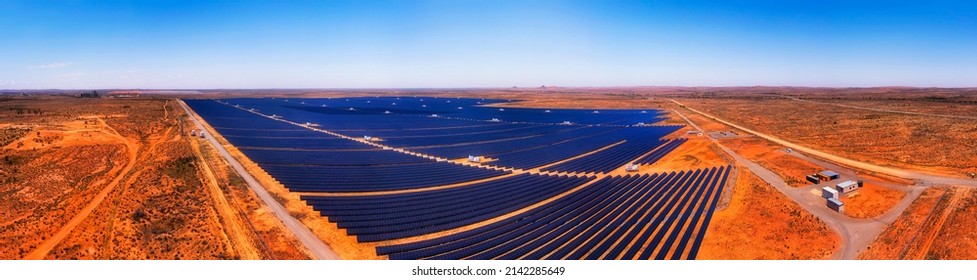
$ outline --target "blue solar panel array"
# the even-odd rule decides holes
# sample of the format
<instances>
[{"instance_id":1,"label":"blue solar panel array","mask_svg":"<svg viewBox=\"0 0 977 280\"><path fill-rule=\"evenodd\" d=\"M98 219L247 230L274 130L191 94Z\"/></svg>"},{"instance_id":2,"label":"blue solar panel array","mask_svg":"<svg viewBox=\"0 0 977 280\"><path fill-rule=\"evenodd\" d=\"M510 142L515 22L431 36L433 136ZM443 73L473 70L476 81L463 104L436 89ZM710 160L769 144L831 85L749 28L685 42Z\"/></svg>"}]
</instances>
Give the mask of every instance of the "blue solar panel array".
<instances>
[{"instance_id":1,"label":"blue solar panel array","mask_svg":"<svg viewBox=\"0 0 977 280\"><path fill-rule=\"evenodd\" d=\"M187 104L247 156L292 191L309 192L301 198L361 242L393 240L450 230L495 218L546 200L590 181L593 177L522 174L497 178L465 186L380 195L327 196L310 194L316 192L353 192L406 190L453 184L502 176L512 173L487 166L529 169L549 165L545 171L609 172L629 162L654 163L686 140L662 140L682 126L647 126L663 119L658 110L576 110L485 107L500 100L417 97L381 97L365 98L186 100ZM378 248L378 253L397 259L505 259L694 258L729 170L725 167L667 174L607 177L571 194L515 216L482 227L434 239ZM451 159L475 155L491 158L485 167L465 166L397 152L316 131L293 123L306 123L350 137L375 136L385 146Z\"/></svg>"},{"instance_id":2,"label":"blue solar panel array","mask_svg":"<svg viewBox=\"0 0 977 280\"><path fill-rule=\"evenodd\" d=\"M397 259L694 259L730 172L729 166L695 171L649 175L608 177L558 200L495 223L474 229L442 237L410 243L377 247L377 253Z\"/></svg>"},{"instance_id":3,"label":"blue solar panel array","mask_svg":"<svg viewBox=\"0 0 977 280\"><path fill-rule=\"evenodd\" d=\"M345 228L349 234L356 235L359 241L364 242L388 240L432 233L464 226L495 217L523 208L578 186L593 178L587 177L550 176L521 174L506 178L454 188L402 194L366 196L341 196L337 197L303 196L302 198L341 228Z\"/></svg>"},{"instance_id":4,"label":"blue solar panel array","mask_svg":"<svg viewBox=\"0 0 977 280\"><path fill-rule=\"evenodd\" d=\"M274 115L300 123L315 123L325 129L353 137L370 136L384 139L383 144L446 158L461 158L471 155L493 157L512 152L537 148L642 123L651 124L663 119L656 110L601 110L539 109L483 107L488 104L503 102L503 100L490 100L420 97L379 97L373 98L294 99L230 99L220 101L269 115ZM586 142L582 145L566 145L563 150L570 155L581 154L627 138L627 128L601 139ZM677 130L681 126L660 126L658 138Z\"/></svg>"},{"instance_id":5,"label":"blue solar panel array","mask_svg":"<svg viewBox=\"0 0 977 280\"><path fill-rule=\"evenodd\" d=\"M624 141L624 144L591 156L562 164L548 170L583 172L608 172L663 144L660 139L682 127L677 125L654 126L634 126L639 123L652 124L662 119L658 110L598 110L540 109L484 107L489 104L505 102L501 100L417 97L356 98L282 99L261 98L218 100L228 106L239 107L238 112L229 116L216 116L216 128L240 129L232 123L246 119L247 110L278 117L298 123L313 123L324 129L352 137L370 136L382 139L381 144L443 158L454 159L475 155L495 159L490 166L530 169L561 161ZM255 123L277 131L268 131L259 135L249 135L244 130L228 130L228 139L245 147L272 147L308 149L348 148L359 143L340 143L343 139L327 139L320 134L317 138L287 129L295 129L295 125L264 118ZM643 163L651 163L658 158L648 158ZM275 143L264 143L269 139L276 139ZM207 104L208 109L218 104ZM191 106L204 106L197 102Z\"/></svg>"},{"instance_id":6,"label":"blue solar panel array","mask_svg":"<svg viewBox=\"0 0 977 280\"><path fill-rule=\"evenodd\" d=\"M432 161L423 163L377 166L313 166L266 164L258 164L291 191L310 192L346 192L399 190L419 188L452 184L494 177L510 173L506 171L467 167L449 163Z\"/></svg>"},{"instance_id":7,"label":"blue solar panel array","mask_svg":"<svg viewBox=\"0 0 977 280\"><path fill-rule=\"evenodd\" d=\"M655 151L644 156L636 161L634 163L641 164L651 164L656 162L675 149L680 145L684 143L689 139L685 138L679 138L670 140L666 144L662 145Z\"/></svg>"},{"instance_id":8,"label":"blue solar panel array","mask_svg":"<svg viewBox=\"0 0 977 280\"><path fill-rule=\"evenodd\" d=\"M467 167L404 154L329 135L268 118L209 100L185 100L189 105L229 141L236 146L250 159L292 191L313 192L349 192L398 190L452 184L504 175L511 172L485 168Z\"/></svg>"},{"instance_id":9,"label":"blue solar panel array","mask_svg":"<svg viewBox=\"0 0 977 280\"><path fill-rule=\"evenodd\" d=\"M403 97L362 97L358 98L319 98L313 99L251 98L225 99L220 101L247 109L254 109L265 114L273 114L298 122L318 122L326 129L337 131L373 131L377 136L384 137L394 136L406 130L430 128L444 128L470 126L476 121L485 122L492 119L497 119L503 122L532 124L536 123L557 124L565 122L580 125L634 125L640 123L650 124L663 120L662 111L652 110L598 110L526 108L505 108L485 107L485 105L506 102L505 100L485 100L465 98ZM422 120L434 114L438 114L440 120L436 122Z\"/></svg>"},{"instance_id":10,"label":"blue solar panel array","mask_svg":"<svg viewBox=\"0 0 977 280\"><path fill-rule=\"evenodd\" d=\"M661 133L672 133L672 128L650 127L646 128L645 127L628 129L634 135L628 136L626 141L604 150L552 166L542 169L546 171L592 172L609 172L621 167L654 149L666 143L668 141L660 139Z\"/></svg>"}]
</instances>

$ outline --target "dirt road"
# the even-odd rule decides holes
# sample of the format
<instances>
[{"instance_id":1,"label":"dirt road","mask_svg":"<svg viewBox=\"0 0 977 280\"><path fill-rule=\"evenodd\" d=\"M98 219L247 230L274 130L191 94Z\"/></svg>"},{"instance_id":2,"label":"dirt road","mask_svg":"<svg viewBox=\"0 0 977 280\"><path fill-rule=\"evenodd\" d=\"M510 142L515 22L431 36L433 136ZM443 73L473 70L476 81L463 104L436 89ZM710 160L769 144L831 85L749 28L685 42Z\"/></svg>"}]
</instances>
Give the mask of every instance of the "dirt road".
<instances>
[{"instance_id":1,"label":"dirt road","mask_svg":"<svg viewBox=\"0 0 977 280\"><path fill-rule=\"evenodd\" d=\"M870 219L858 219L849 217L825 207L823 198L818 195L811 193L811 188L792 188L779 175L764 167L741 156L731 149L723 145L717 140L710 137L712 141L741 165L746 167L760 178L824 222L841 237L841 243L839 249L832 255L832 259L855 259L860 251L868 247L888 225L894 222L905 209L909 207L914 200L920 196L925 188L919 186L911 188L906 196L896 205L878 218ZM700 129L697 125L676 110L675 112L695 128Z\"/></svg>"},{"instance_id":2,"label":"dirt road","mask_svg":"<svg viewBox=\"0 0 977 280\"><path fill-rule=\"evenodd\" d=\"M207 140L227 161L230 166L243 178L248 185L258 196L272 211L294 235L312 254L315 259L340 259L339 255L337 254L302 223L290 215L287 209L277 202L265 188L257 182L237 160L230 155L218 141L211 136L207 136ZM194 123L199 127L204 127L201 123L198 116L182 101L178 101Z\"/></svg>"},{"instance_id":3,"label":"dirt road","mask_svg":"<svg viewBox=\"0 0 977 280\"><path fill-rule=\"evenodd\" d=\"M240 256L241 259L252 260L261 259L261 255L250 235L243 224L247 221L242 221L235 208L231 207L225 198L217 179L208 163L195 139L189 139L189 143L194 153L201 163L205 183L212 198L215 203L214 207L220 217L226 233L232 244L231 249Z\"/></svg>"},{"instance_id":4,"label":"dirt road","mask_svg":"<svg viewBox=\"0 0 977 280\"><path fill-rule=\"evenodd\" d=\"M801 152L839 164L872 172L875 172L897 177L922 181L931 185L951 185L973 187L977 187L977 181L970 179L948 177L889 167L862 162L842 157L787 141L778 137L758 132L730 122L723 120L711 115L689 107L672 99L671 101L682 107L716 121L770 141Z\"/></svg>"},{"instance_id":5,"label":"dirt road","mask_svg":"<svg viewBox=\"0 0 977 280\"><path fill-rule=\"evenodd\" d=\"M45 240L36 248L25 256L24 259L29 260L37 260L44 259L51 250L70 234L73 229L90 215L94 210L108 195L133 168L137 160L139 145L121 135L101 118L97 118L100 124L110 131L112 136L117 139L127 147L128 158L126 165L122 168L111 182L107 185L83 208L56 232L52 237Z\"/></svg>"}]
</instances>

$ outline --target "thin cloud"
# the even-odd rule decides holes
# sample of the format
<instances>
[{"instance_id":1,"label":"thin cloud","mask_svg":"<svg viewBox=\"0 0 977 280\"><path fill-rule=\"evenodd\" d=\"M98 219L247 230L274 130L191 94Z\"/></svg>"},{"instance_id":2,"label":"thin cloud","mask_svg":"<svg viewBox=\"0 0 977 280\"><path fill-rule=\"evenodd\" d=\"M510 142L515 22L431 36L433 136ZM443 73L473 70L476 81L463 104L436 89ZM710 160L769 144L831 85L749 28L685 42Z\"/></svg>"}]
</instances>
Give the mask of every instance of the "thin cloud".
<instances>
[{"instance_id":1,"label":"thin cloud","mask_svg":"<svg viewBox=\"0 0 977 280\"><path fill-rule=\"evenodd\" d=\"M85 73L81 72L75 72L73 73L68 73L56 75L56 77L61 78L77 78L85 76Z\"/></svg>"},{"instance_id":2,"label":"thin cloud","mask_svg":"<svg viewBox=\"0 0 977 280\"><path fill-rule=\"evenodd\" d=\"M56 63L51 63L47 64L37 65L29 67L29 68L34 69L42 69L61 68L73 65L73 62L54 62Z\"/></svg>"}]
</instances>

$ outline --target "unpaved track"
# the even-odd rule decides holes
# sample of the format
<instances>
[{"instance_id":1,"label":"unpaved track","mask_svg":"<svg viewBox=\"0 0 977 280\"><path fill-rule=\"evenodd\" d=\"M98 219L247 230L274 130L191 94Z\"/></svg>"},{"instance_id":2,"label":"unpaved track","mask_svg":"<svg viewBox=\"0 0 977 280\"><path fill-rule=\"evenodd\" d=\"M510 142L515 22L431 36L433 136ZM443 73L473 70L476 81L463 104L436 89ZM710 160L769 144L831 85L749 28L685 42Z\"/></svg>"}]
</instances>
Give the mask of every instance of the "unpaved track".
<instances>
[{"instance_id":1,"label":"unpaved track","mask_svg":"<svg viewBox=\"0 0 977 280\"><path fill-rule=\"evenodd\" d=\"M314 259L340 259L339 255L337 254L308 228L298 220L290 215L289 211L276 201L266 189L232 156L227 151L213 136L205 137L228 163L245 181L248 185L255 193L283 223L289 231L291 231L299 242L303 244L312 254ZM198 118L200 118L181 100L177 101L190 117L197 127L204 127Z\"/></svg>"},{"instance_id":2,"label":"unpaved track","mask_svg":"<svg viewBox=\"0 0 977 280\"><path fill-rule=\"evenodd\" d=\"M903 259L922 260L926 258L935 240L941 237L938 235L942 230L945 223L958 208L961 201L968 193L968 189L960 189L956 190L952 190L946 206L943 207L939 213L936 213L935 220L929 221L920 227L920 229L929 228L929 230L921 234L921 236L917 235L914 239L922 238L922 240L910 243L909 251L903 255Z\"/></svg>"},{"instance_id":3,"label":"unpaved track","mask_svg":"<svg viewBox=\"0 0 977 280\"><path fill-rule=\"evenodd\" d=\"M112 136L120 140L127 148L129 156L125 166L111 182L105 187L83 208L70 220L57 231L52 237L45 240L35 249L23 258L27 260L37 260L44 259L51 250L70 234L72 230L93 212L93 211L134 167L137 160L139 146L121 135L115 130L100 118L97 118L102 125L110 131Z\"/></svg>"},{"instance_id":4,"label":"unpaved track","mask_svg":"<svg viewBox=\"0 0 977 280\"><path fill-rule=\"evenodd\" d=\"M824 199L810 193L810 188L791 188L779 175L760 165L744 158L710 137L712 141L738 162L750 169L753 173L824 222L841 236L841 247L832 255L833 259L855 259L859 252L870 246L886 227L894 222L922 193L925 189L922 182L909 188L907 195L898 203L881 216L867 219L856 219L834 211L824 206ZM678 102L671 100L686 109L730 126L805 153L815 150L781 140L776 142L767 135L757 133L751 130L738 126L685 106ZM676 110L677 114L695 127L697 126ZM939 177L954 182L962 179ZM827 157L821 157L828 161L833 161ZM920 174L928 177L932 175ZM857 161L847 160L858 163ZM831 154L821 153L827 155Z\"/></svg>"},{"instance_id":5,"label":"unpaved track","mask_svg":"<svg viewBox=\"0 0 977 280\"><path fill-rule=\"evenodd\" d=\"M252 260L261 259L261 255L250 236L251 236L242 224L246 221L241 220L235 208L231 207L225 198L217 179L200 149L196 139L187 139L194 153L201 163L203 173L206 186L215 204L214 205L221 220L225 231L232 244L232 250L239 255L241 259Z\"/></svg>"},{"instance_id":6,"label":"unpaved track","mask_svg":"<svg viewBox=\"0 0 977 280\"><path fill-rule=\"evenodd\" d=\"M674 100L670 100L680 106L694 112L724 124L754 135L795 150L836 163L867 171L876 172L897 177L922 181L932 184L939 185L950 185L972 187L977 187L977 181L969 179L949 177L929 174L908 170L877 165L854 160L832 154L822 151L786 141L778 137L762 133L740 126L687 106Z\"/></svg>"}]
</instances>

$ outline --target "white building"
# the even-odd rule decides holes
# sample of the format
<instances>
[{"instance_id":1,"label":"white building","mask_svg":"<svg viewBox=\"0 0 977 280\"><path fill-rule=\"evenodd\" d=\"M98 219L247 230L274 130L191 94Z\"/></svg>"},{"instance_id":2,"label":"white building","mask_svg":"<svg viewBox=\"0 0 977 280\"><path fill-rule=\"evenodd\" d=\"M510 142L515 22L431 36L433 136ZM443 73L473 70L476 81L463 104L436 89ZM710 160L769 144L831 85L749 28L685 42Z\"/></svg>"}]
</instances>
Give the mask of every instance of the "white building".
<instances>
[{"instance_id":1,"label":"white building","mask_svg":"<svg viewBox=\"0 0 977 280\"><path fill-rule=\"evenodd\" d=\"M830 187L823 187L822 190L822 197L828 199L838 199L839 197L838 191Z\"/></svg>"},{"instance_id":2,"label":"white building","mask_svg":"<svg viewBox=\"0 0 977 280\"><path fill-rule=\"evenodd\" d=\"M844 203L837 199L833 198L829 198L826 203L829 208L836 211L840 213L845 211L844 210Z\"/></svg>"},{"instance_id":3,"label":"white building","mask_svg":"<svg viewBox=\"0 0 977 280\"><path fill-rule=\"evenodd\" d=\"M836 190L841 194L846 194L856 190L859 188L857 182L851 180L847 180L836 185Z\"/></svg>"},{"instance_id":4,"label":"white building","mask_svg":"<svg viewBox=\"0 0 977 280\"><path fill-rule=\"evenodd\" d=\"M635 164L627 164L625 167L626 172L635 172L639 171L639 165Z\"/></svg>"}]
</instances>

